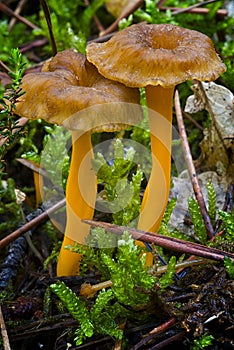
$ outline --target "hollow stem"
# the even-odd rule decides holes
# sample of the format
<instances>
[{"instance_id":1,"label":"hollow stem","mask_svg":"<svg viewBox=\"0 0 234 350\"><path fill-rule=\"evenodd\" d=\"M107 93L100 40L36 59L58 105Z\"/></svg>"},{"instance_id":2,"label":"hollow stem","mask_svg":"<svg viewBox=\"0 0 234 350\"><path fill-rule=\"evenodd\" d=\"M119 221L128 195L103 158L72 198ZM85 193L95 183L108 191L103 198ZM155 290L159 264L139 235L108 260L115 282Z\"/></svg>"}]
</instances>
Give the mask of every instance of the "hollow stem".
<instances>
[{"instance_id":1,"label":"hollow stem","mask_svg":"<svg viewBox=\"0 0 234 350\"><path fill-rule=\"evenodd\" d=\"M91 219L93 218L97 187L96 186L96 177L91 165L91 160L93 156L91 138L90 132L88 132L81 134L77 131L72 131L72 153L70 169L67 183L66 194L66 206L67 220L64 238L59 256L57 267L57 276L64 276L79 274L79 265L82 255L63 248L67 245L73 245L75 241L80 244L84 244L85 240L89 233L90 226L82 222L83 219Z\"/></svg>"},{"instance_id":2,"label":"hollow stem","mask_svg":"<svg viewBox=\"0 0 234 350\"><path fill-rule=\"evenodd\" d=\"M168 200L170 188L171 155L172 125L172 108L174 88L164 88L160 86L150 86L152 85L146 87L146 95L148 110L151 142L152 164L152 168L150 177L143 197L138 225L139 229L153 232L157 232L161 222Z\"/></svg>"}]
</instances>

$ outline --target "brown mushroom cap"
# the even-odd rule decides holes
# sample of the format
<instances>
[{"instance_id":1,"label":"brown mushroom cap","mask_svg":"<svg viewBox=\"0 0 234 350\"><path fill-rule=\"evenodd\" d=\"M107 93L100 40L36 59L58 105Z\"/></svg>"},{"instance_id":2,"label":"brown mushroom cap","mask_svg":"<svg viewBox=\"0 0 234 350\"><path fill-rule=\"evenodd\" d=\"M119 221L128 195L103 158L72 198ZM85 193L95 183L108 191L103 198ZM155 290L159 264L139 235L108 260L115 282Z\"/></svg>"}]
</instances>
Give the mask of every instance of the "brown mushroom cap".
<instances>
[{"instance_id":1,"label":"brown mushroom cap","mask_svg":"<svg viewBox=\"0 0 234 350\"><path fill-rule=\"evenodd\" d=\"M37 119L41 118L51 123L55 123L66 127L73 130L78 129L96 132L103 131L114 131L123 129L127 126L136 124L142 116L139 106L139 94L138 89L129 88L122 84L108 80L98 73L97 68L87 61L86 56L73 50L66 50L58 54L43 66L42 72L26 74L23 78L21 87L26 93L21 97L16 105L16 113L22 116L32 119ZM132 103L136 107L131 111Z\"/></svg>"},{"instance_id":2,"label":"brown mushroom cap","mask_svg":"<svg viewBox=\"0 0 234 350\"><path fill-rule=\"evenodd\" d=\"M225 72L226 68L217 54L213 44L209 37L199 32L183 28L175 25L167 24L153 24L139 23L126 28L116 34L108 41L104 43L90 43L87 47L87 59L94 64L102 75L109 79L121 82L128 86L135 87L143 87L149 85L160 85L164 87L171 87L187 80L196 79L202 81L211 81L217 79L220 74Z\"/></svg>"}]
</instances>

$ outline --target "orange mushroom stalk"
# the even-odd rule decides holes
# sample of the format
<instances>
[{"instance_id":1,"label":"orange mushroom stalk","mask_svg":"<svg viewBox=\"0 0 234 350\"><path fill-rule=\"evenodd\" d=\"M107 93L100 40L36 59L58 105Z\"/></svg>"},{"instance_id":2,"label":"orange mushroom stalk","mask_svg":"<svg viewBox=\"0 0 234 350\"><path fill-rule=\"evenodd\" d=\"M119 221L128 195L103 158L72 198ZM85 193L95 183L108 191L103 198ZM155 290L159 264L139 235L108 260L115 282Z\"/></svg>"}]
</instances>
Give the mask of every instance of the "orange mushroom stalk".
<instances>
[{"instance_id":1,"label":"orange mushroom stalk","mask_svg":"<svg viewBox=\"0 0 234 350\"><path fill-rule=\"evenodd\" d=\"M152 171L143 198L138 228L148 231L156 232L160 225L168 200L170 185L171 145L172 121L172 105L174 89L176 85L188 80L196 79L202 81L211 81L216 79L227 69L217 54L211 40L205 35L196 31L169 24L153 24L139 23L124 29L113 36L109 41L102 43L90 43L87 47L87 59L94 64L102 75L109 79L120 82L130 87L145 87L147 104L149 109L149 120L151 140L152 162Z\"/></svg>"},{"instance_id":2,"label":"orange mushroom stalk","mask_svg":"<svg viewBox=\"0 0 234 350\"><path fill-rule=\"evenodd\" d=\"M97 190L96 185L96 177L91 165L92 153L91 133L95 132L123 130L130 125L136 124L142 118L142 113L139 107L139 91L133 88L129 88L120 83L111 81L100 75L95 67L87 61L85 56L72 50L67 50L59 53L44 65L43 72L24 75L21 88L26 92L20 99L16 106L16 113L31 119L42 118L49 122L64 126L72 131L72 156L66 191L66 208L67 218L64 238L57 265L57 276L79 274L79 264L82 256L64 248L77 242L83 244L89 233L90 226L82 222L83 219L92 219L94 211ZM134 103L136 107L132 115L130 106Z\"/></svg>"}]
</instances>

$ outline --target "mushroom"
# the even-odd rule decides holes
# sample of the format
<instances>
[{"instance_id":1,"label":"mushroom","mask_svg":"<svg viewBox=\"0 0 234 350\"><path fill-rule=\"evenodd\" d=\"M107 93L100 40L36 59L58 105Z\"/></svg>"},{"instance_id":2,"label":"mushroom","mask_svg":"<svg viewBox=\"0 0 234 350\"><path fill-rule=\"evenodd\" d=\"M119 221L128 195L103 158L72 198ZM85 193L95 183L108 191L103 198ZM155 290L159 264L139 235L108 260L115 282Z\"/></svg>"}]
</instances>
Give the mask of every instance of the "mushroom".
<instances>
[{"instance_id":1,"label":"mushroom","mask_svg":"<svg viewBox=\"0 0 234 350\"><path fill-rule=\"evenodd\" d=\"M196 31L169 24L153 24L139 23L126 28L114 35L109 41L102 43L90 43L87 47L87 59L96 66L99 72L106 78L120 82L130 87L145 87L148 110L151 141L152 163L151 174L142 201L141 211L137 228L156 233L159 227L168 201L170 185L172 115L172 100L175 86L187 80L211 81L216 79L227 69L217 54L209 37Z\"/></svg>"},{"instance_id":2,"label":"mushroom","mask_svg":"<svg viewBox=\"0 0 234 350\"><path fill-rule=\"evenodd\" d=\"M79 263L82 255L63 249L68 245L72 245L76 242L83 244L89 233L90 226L82 222L83 219L92 219L94 211L97 190L95 174L91 166L92 152L91 133L105 131L112 132L123 129L138 122L143 115L139 103L139 89L129 88L120 83L108 80L98 73L97 68L87 61L86 56L73 50L66 50L59 53L43 66L43 72L27 74L23 78L21 87L26 93L21 97L16 105L16 114L32 119L42 118L49 122L64 126L72 131L72 155L66 191L66 212L67 216L65 233L57 265L57 276L79 274ZM130 109L133 103L136 108Z\"/></svg>"}]
</instances>

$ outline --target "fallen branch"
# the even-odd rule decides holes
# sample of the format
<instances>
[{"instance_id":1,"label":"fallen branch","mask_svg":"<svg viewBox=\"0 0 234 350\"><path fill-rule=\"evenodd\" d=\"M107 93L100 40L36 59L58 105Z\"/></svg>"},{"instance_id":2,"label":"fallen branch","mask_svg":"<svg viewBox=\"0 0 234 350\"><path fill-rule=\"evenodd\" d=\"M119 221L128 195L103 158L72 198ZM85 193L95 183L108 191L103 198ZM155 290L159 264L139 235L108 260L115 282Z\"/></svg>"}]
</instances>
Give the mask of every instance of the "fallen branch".
<instances>
[{"instance_id":1,"label":"fallen branch","mask_svg":"<svg viewBox=\"0 0 234 350\"><path fill-rule=\"evenodd\" d=\"M205 246L200 244L186 241L172 237L169 237L154 233L136 229L125 227L127 226L120 226L104 222L99 222L91 220L84 220L82 221L94 227L101 227L108 231L118 235L122 235L126 230L135 240L139 240L144 242L153 243L164 248L184 253L191 254L204 258L213 260L218 261L223 261L226 256L234 261L234 254L214 248Z\"/></svg>"}]
</instances>

